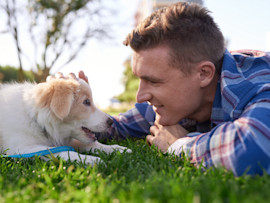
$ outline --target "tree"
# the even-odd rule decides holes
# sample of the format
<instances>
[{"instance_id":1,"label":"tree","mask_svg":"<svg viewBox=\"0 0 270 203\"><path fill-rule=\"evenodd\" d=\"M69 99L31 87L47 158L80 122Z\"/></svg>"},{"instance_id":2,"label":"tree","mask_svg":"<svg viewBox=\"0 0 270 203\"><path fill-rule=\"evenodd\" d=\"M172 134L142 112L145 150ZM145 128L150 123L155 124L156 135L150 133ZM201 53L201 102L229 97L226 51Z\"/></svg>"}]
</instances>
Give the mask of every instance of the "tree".
<instances>
[{"instance_id":1,"label":"tree","mask_svg":"<svg viewBox=\"0 0 270 203\"><path fill-rule=\"evenodd\" d=\"M19 72L17 68L9 66L0 66L0 83L13 82L17 81L18 79ZM25 80L33 82L34 81L34 77L30 71L23 71L23 75L25 79Z\"/></svg>"},{"instance_id":2,"label":"tree","mask_svg":"<svg viewBox=\"0 0 270 203\"><path fill-rule=\"evenodd\" d=\"M139 78L136 77L132 72L130 61L131 60L127 60L125 63L126 68L124 73L123 82L125 89L123 93L115 97L121 102L135 102L136 100L136 95L139 85Z\"/></svg>"},{"instance_id":3,"label":"tree","mask_svg":"<svg viewBox=\"0 0 270 203\"><path fill-rule=\"evenodd\" d=\"M80 51L87 43L92 38L97 38L108 37L109 26L104 24L103 19L109 16L110 11L103 8L101 10L102 2L101 0L28 0L26 7L18 3L23 1L11 0L2 0L0 4L0 8L5 11L7 19L7 28L6 32L11 34L15 42L19 64L19 81L24 80L23 73L24 65L23 60L28 61L28 64L31 64L31 69L37 82L44 81L52 68L59 70L76 58ZM27 33L31 46L23 47L21 42L26 39L22 35L23 26L26 27ZM29 50L32 50L32 55L29 56Z\"/></svg>"}]
</instances>

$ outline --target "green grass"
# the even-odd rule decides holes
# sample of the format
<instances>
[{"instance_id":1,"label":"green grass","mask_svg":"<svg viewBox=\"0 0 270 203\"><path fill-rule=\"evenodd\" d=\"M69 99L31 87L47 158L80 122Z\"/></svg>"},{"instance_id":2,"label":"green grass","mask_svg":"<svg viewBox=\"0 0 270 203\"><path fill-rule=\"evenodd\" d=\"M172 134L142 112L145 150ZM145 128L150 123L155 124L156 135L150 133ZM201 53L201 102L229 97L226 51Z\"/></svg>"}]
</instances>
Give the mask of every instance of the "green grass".
<instances>
[{"instance_id":1,"label":"green grass","mask_svg":"<svg viewBox=\"0 0 270 203\"><path fill-rule=\"evenodd\" d=\"M149 148L144 140L127 140L120 143L132 149L133 153L114 153L110 155L103 153L99 155L104 162L91 167L82 163L70 162L66 162L61 160L57 163L52 161L47 162L43 161L38 158L32 159L22 159L0 158L1 163L0 170L0 202L92 202L110 202L114 203L121 202L191 202L195 203L202 202L254 202L258 203L265 202L269 202L270 196L270 175L265 175L252 177L247 175L240 177L234 177L232 173L223 169L209 169L195 168L186 160L167 154L163 155L153 147Z\"/></svg>"}]
</instances>

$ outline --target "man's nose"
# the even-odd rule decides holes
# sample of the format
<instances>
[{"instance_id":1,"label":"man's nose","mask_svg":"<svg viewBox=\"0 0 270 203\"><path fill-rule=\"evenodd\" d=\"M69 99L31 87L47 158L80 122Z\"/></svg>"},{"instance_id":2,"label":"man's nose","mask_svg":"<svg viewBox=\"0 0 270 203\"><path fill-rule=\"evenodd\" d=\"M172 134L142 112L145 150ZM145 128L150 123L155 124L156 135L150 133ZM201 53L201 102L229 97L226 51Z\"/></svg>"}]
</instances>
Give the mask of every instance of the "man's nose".
<instances>
[{"instance_id":1,"label":"man's nose","mask_svg":"<svg viewBox=\"0 0 270 203\"><path fill-rule=\"evenodd\" d=\"M136 100L138 103L142 103L150 100L151 98L151 94L146 85L145 85L141 82L140 81L139 88L137 91Z\"/></svg>"}]
</instances>

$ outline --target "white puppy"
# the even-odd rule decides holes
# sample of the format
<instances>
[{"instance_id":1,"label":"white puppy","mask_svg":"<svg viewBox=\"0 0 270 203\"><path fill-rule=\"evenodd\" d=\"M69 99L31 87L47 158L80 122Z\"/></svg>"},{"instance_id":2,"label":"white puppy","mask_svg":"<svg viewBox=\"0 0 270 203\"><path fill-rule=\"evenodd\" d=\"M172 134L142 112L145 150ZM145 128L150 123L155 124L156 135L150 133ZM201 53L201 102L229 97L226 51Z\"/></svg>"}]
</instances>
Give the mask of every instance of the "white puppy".
<instances>
[{"instance_id":1,"label":"white puppy","mask_svg":"<svg viewBox=\"0 0 270 203\"><path fill-rule=\"evenodd\" d=\"M116 145L105 145L98 142L93 132L102 132L107 130L113 122L111 118L101 111L96 108L93 102L91 90L89 86L85 81L72 79L67 80L61 79L51 80L45 83L36 84L28 83L19 84L17 83L0 85L0 149L1 153L14 154L19 154L30 153L47 149L58 146L72 146L82 152L88 152L92 149L99 149L109 153L115 150L123 151L126 149L130 152L127 148ZM95 156L85 155L70 151L71 152L61 152L54 154L66 160L82 160L92 165L101 159ZM73 140L77 140L76 144Z\"/></svg>"}]
</instances>

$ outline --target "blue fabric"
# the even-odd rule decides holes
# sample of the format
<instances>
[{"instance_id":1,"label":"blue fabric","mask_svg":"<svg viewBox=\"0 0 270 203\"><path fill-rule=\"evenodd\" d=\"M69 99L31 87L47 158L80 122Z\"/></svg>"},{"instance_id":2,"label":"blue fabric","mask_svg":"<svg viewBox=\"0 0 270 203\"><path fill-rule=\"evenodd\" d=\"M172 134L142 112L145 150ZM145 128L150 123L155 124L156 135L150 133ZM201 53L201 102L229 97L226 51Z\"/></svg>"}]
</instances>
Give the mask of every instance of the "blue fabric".
<instances>
[{"instance_id":1,"label":"blue fabric","mask_svg":"<svg viewBox=\"0 0 270 203\"><path fill-rule=\"evenodd\" d=\"M66 151L74 151L76 150L72 147L68 146L61 146L59 147L51 148L47 150L44 150L36 152L23 154L13 155L0 155L2 157L20 158L28 158L36 156L43 156L48 155L52 153L56 153Z\"/></svg>"}]
</instances>

